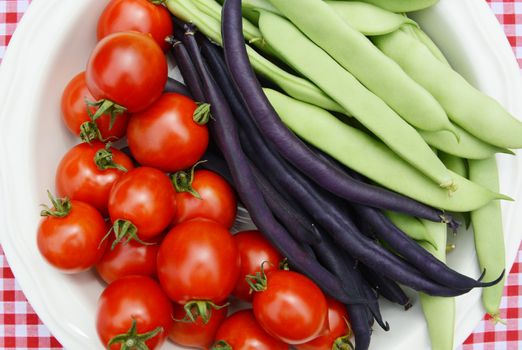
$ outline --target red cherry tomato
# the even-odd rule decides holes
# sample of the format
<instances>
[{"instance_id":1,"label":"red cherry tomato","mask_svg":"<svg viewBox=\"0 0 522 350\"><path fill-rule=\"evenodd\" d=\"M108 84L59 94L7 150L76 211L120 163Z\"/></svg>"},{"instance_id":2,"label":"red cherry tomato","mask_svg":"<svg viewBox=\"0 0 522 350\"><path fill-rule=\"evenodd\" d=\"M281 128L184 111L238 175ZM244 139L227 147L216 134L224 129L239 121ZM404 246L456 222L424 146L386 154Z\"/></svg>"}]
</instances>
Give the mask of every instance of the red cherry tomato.
<instances>
[{"instance_id":1,"label":"red cherry tomato","mask_svg":"<svg viewBox=\"0 0 522 350\"><path fill-rule=\"evenodd\" d=\"M104 215L108 215L108 200L112 185L126 172L122 169L118 169L113 167L117 164L127 170L132 170L134 167L130 158L122 152L114 148L110 148L113 164L108 168L102 170L108 163L103 159L96 164L95 159L97 153L105 150L105 145L100 142L95 142L90 145L86 143L79 144L75 146L66 153L60 162L56 173L55 182L58 195L82 201L92 205Z\"/></svg>"},{"instance_id":2,"label":"red cherry tomato","mask_svg":"<svg viewBox=\"0 0 522 350\"><path fill-rule=\"evenodd\" d=\"M349 348L350 336L350 329L347 323L349 320L348 314L345 306L341 303L331 298L327 298L328 308L328 313L329 329L327 333L309 342L294 346L298 350L330 350L334 349L334 343L338 344L335 349L340 349Z\"/></svg>"},{"instance_id":3,"label":"red cherry tomato","mask_svg":"<svg viewBox=\"0 0 522 350\"><path fill-rule=\"evenodd\" d=\"M160 47L165 51L170 47L164 38L173 34L173 30L172 21L169 12L165 6L153 4L151 0L111 0L99 18L97 26L97 36L99 40L112 33L128 31L135 31L146 34L150 34Z\"/></svg>"},{"instance_id":4,"label":"red cherry tomato","mask_svg":"<svg viewBox=\"0 0 522 350\"><path fill-rule=\"evenodd\" d=\"M106 245L103 239L107 231L107 226L101 214L89 204L74 200L53 199L53 209L41 211L44 217L40 222L37 233L37 246L43 257L54 267L66 273L78 273L89 269L100 259L104 252ZM65 215L60 217L54 215Z\"/></svg>"},{"instance_id":5,"label":"red cherry tomato","mask_svg":"<svg viewBox=\"0 0 522 350\"><path fill-rule=\"evenodd\" d=\"M232 295L246 301L252 301L253 293L250 293L250 287L244 278L248 275L255 275L256 272L260 272L262 263L265 273L272 271L278 270L280 264L283 259L279 253L263 236L259 231L254 230L252 231L244 231L233 236L240 252L241 262L241 270L240 277Z\"/></svg>"},{"instance_id":6,"label":"red cherry tomato","mask_svg":"<svg viewBox=\"0 0 522 350\"><path fill-rule=\"evenodd\" d=\"M215 338L217 342L213 349L225 348L225 342L234 350L288 350L288 345L281 341L274 338L264 331L262 327L257 322L251 310L244 310L235 313L226 319L218 330Z\"/></svg>"},{"instance_id":7,"label":"red cherry tomato","mask_svg":"<svg viewBox=\"0 0 522 350\"><path fill-rule=\"evenodd\" d=\"M162 50L150 36L136 32L119 32L107 36L98 42L91 55L87 64L86 75L86 81L88 88L96 100L108 100L126 108L128 112L133 113L144 110L160 97L166 82L168 73L167 62Z\"/></svg>"},{"instance_id":8,"label":"red cherry tomato","mask_svg":"<svg viewBox=\"0 0 522 350\"><path fill-rule=\"evenodd\" d=\"M144 245L136 241L132 240L125 244L119 244L115 245L114 249L107 249L101 259L96 265L96 269L101 278L107 283L109 283L126 276L135 275L155 277L156 273L156 265L157 255L159 248L159 242L151 242L157 244ZM111 235L108 242L110 247L115 240Z\"/></svg>"},{"instance_id":9,"label":"red cherry tomato","mask_svg":"<svg viewBox=\"0 0 522 350\"><path fill-rule=\"evenodd\" d=\"M237 210L237 203L234 191L225 179L211 171L203 170L194 171L192 180L190 172L179 172L174 175L175 186L177 190L176 199L176 209L175 222L180 223L198 217L208 218L221 224L228 228L232 226L234 222ZM190 179L185 184L183 179Z\"/></svg>"},{"instance_id":10,"label":"red cherry tomato","mask_svg":"<svg viewBox=\"0 0 522 350\"><path fill-rule=\"evenodd\" d=\"M87 88L85 77L85 72L81 72L70 81L63 92L61 101L62 119L69 130L75 135L80 136L81 130L81 124L92 121L86 108L88 108L94 116L97 109L96 107L87 107L86 101L95 102L94 98ZM110 114L105 114L96 120L96 125L103 139L115 140L125 136L129 115L125 112L116 116L113 127L110 129ZM96 139L95 135L92 135L89 140ZM86 140L86 136L81 136Z\"/></svg>"},{"instance_id":11,"label":"red cherry tomato","mask_svg":"<svg viewBox=\"0 0 522 350\"><path fill-rule=\"evenodd\" d=\"M193 114L197 107L196 103L188 97L174 93L165 93L157 101L146 110L136 114L130 119L127 132L129 146L135 158L140 164L157 168L166 172L174 172L188 168L195 164L203 155L208 145L208 126L196 124L193 119Z\"/></svg>"},{"instance_id":12,"label":"red cherry tomato","mask_svg":"<svg viewBox=\"0 0 522 350\"><path fill-rule=\"evenodd\" d=\"M142 276L128 276L111 283L103 292L98 301L96 316L96 328L101 342L106 346L117 336L128 333L124 340L120 336L120 341L110 345L109 349L114 350L121 349L123 341L132 339L137 340L136 335L148 334L150 336L141 347L135 345L135 349L142 349L145 344L150 350L159 349L165 341L172 323L172 304L155 280L148 277ZM133 322L136 329L132 332Z\"/></svg>"},{"instance_id":13,"label":"red cherry tomato","mask_svg":"<svg viewBox=\"0 0 522 350\"><path fill-rule=\"evenodd\" d=\"M282 270L269 272L266 276L266 289L255 293L253 299L253 311L257 321L271 335L289 344L302 344L325 334L328 329L328 308L326 298L318 286L304 275L295 272Z\"/></svg>"},{"instance_id":14,"label":"red cherry tomato","mask_svg":"<svg viewBox=\"0 0 522 350\"><path fill-rule=\"evenodd\" d=\"M131 222L137 229L137 235L140 240L147 241L162 233L173 219L174 211L175 192L168 176L156 169L147 167L140 167L132 170L124 174L113 186L110 193L108 205L110 217L113 222L120 220L126 220Z\"/></svg>"},{"instance_id":15,"label":"red cherry tomato","mask_svg":"<svg viewBox=\"0 0 522 350\"><path fill-rule=\"evenodd\" d=\"M180 304L193 303L197 301L206 301L219 304L226 300L236 284L239 275L240 263L239 253L236 244L228 230L223 226L213 221L205 219L196 219L179 224L171 229L161 244L158 256L158 278L163 288L172 300Z\"/></svg>"},{"instance_id":16,"label":"red cherry tomato","mask_svg":"<svg viewBox=\"0 0 522 350\"><path fill-rule=\"evenodd\" d=\"M200 349L208 349L212 344L214 340L216 332L225 319L228 311L228 307L217 310L213 310L210 318L207 324L203 322L201 317L198 317L195 323L191 322L175 321L171 329L170 328L169 339L173 342L183 346ZM185 311L182 305L176 304L174 306L173 318L176 320L182 320L185 316Z\"/></svg>"}]
</instances>

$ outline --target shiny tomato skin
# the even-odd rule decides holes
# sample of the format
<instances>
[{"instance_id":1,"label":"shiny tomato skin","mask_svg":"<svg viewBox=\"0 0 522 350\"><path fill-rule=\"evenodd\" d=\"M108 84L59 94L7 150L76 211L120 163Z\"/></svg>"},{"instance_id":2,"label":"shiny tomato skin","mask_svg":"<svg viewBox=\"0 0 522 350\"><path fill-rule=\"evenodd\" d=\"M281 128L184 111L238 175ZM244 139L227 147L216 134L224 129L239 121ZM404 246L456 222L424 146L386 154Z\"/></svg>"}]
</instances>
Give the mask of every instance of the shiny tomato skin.
<instances>
[{"instance_id":1,"label":"shiny tomato skin","mask_svg":"<svg viewBox=\"0 0 522 350\"><path fill-rule=\"evenodd\" d=\"M296 350L331 350L334 343L338 338L345 336L350 336L350 330L346 322L349 322L348 312L345 306L341 303L329 297L327 298L328 308L328 315L329 329L326 334L319 337L309 342L303 344L295 345Z\"/></svg>"},{"instance_id":2,"label":"shiny tomato skin","mask_svg":"<svg viewBox=\"0 0 522 350\"><path fill-rule=\"evenodd\" d=\"M234 290L233 295L243 300L252 302L253 293L250 293L250 287L244 278L248 275L253 275L261 270L261 264L263 264L263 268L266 273L277 270L283 258L279 252L264 237L260 231L254 230L240 232L233 236L240 252L241 262L241 270L240 277Z\"/></svg>"},{"instance_id":3,"label":"shiny tomato skin","mask_svg":"<svg viewBox=\"0 0 522 350\"><path fill-rule=\"evenodd\" d=\"M125 244L119 244L115 245L114 249L107 249L95 267L100 277L108 284L116 280L126 276L135 275L152 277L156 276L157 264L156 266L157 255L159 248L159 242L153 241L151 245L145 245L134 240L132 240ZM115 240L112 234L108 240L109 248Z\"/></svg>"},{"instance_id":4,"label":"shiny tomato skin","mask_svg":"<svg viewBox=\"0 0 522 350\"><path fill-rule=\"evenodd\" d=\"M101 343L105 345L116 335L127 333L132 326L132 319L136 320L138 335L149 332L161 326L163 331L145 343L150 350L159 349L165 341L172 323L172 304L156 281L148 277L142 276L128 276L115 281L105 288L98 301L96 313L96 327ZM113 344L109 349L116 350L121 349L121 344Z\"/></svg>"},{"instance_id":5,"label":"shiny tomato skin","mask_svg":"<svg viewBox=\"0 0 522 350\"><path fill-rule=\"evenodd\" d=\"M265 291L255 293L253 299L253 311L257 321L266 331L274 337L292 345L304 343L323 335L328 329L328 308L326 298L318 286L304 275L291 271L271 271L267 275L267 287Z\"/></svg>"},{"instance_id":6,"label":"shiny tomato skin","mask_svg":"<svg viewBox=\"0 0 522 350\"><path fill-rule=\"evenodd\" d=\"M192 99L176 93L165 93L153 104L143 112L134 114L130 120L127 130L129 148L137 161L142 165L154 167L166 172L174 172L189 168L201 158L207 148L209 140L209 133L206 125L199 125L193 121L193 114L197 107L196 103Z\"/></svg>"},{"instance_id":7,"label":"shiny tomato skin","mask_svg":"<svg viewBox=\"0 0 522 350\"><path fill-rule=\"evenodd\" d=\"M86 68L86 81L88 88L96 100L106 99L124 107L132 114L144 110L160 97L166 82L168 73L167 62L162 50L150 36L136 32L119 32L107 36L98 42L91 54Z\"/></svg>"},{"instance_id":8,"label":"shiny tomato skin","mask_svg":"<svg viewBox=\"0 0 522 350\"><path fill-rule=\"evenodd\" d=\"M175 208L175 190L167 175L156 169L148 167L140 167L127 172L116 181L111 190L109 197L109 212L112 223L119 219L131 221L137 228L137 234L140 239L146 241L160 235L173 219Z\"/></svg>"},{"instance_id":9,"label":"shiny tomato skin","mask_svg":"<svg viewBox=\"0 0 522 350\"><path fill-rule=\"evenodd\" d=\"M221 340L228 342L226 343L231 346L233 350L288 350L289 346L283 342L269 335L257 322L251 310L243 310L235 313L227 318L218 330L215 338L217 342Z\"/></svg>"},{"instance_id":10,"label":"shiny tomato skin","mask_svg":"<svg viewBox=\"0 0 522 350\"><path fill-rule=\"evenodd\" d=\"M195 219L179 224L170 230L160 246L157 263L158 267L158 278L164 290L174 302L185 304L190 301L199 301L204 300L216 303L221 303L227 299L234 287L239 276L240 264L240 258L236 244L228 230L223 226L208 219Z\"/></svg>"},{"instance_id":11,"label":"shiny tomato skin","mask_svg":"<svg viewBox=\"0 0 522 350\"><path fill-rule=\"evenodd\" d=\"M118 32L133 31L151 35L161 48L165 51L169 48L169 44L164 39L173 34L173 27L170 15L166 7L161 5L155 5L149 0L111 0L107 5L99 18L97 26L97 38L100 40L110 34Z\"/></svg>"},{"instance_id":12,"label":"shiny tomato skin","mask_svg":"<svg viewBox=\"0 0 522 350\"><path fill-rule=\"evenodd\" d=\"M106 248L106 244L103 239L107 232L108 228L102 216L95 208L88 204L74 200L71 201L72 208L69 214L63 218L51 216L43 217L39 224L37 234L37 245L40 252L47 262L56 268L66 273L76 273L88 270L100 259Z\"/></svg>"},{"instance_id":13,"label":"shiny tomato skin","mask_svg":"<svg viewBox=\"0 0 522 350\"><path fill-rule=\"evenodd\" d=\"M196 323L191 322L175 321L169 332L169 339L179 345L192 348L202 349L207 350L213 343L216 332L227 316L228 307L216 310L212 310L212 313L208 323L204 324L200 316L197 318ZM186 313L182 305L174 304L173 316L174 320L180 320L184 318Z\"/></svg>"},{"instance_id":14,"label":"shiny tomato skin","mask_svg":"<svg viewBox=\"0 0 522 350\"><path fill-rule=\"evenodd\" d=\"M84 143L79 144L70 149L64 156L60 162L56 171L55 182L57 192L60 197L65 197L82 201L92 205L106 217L108 213L108 201L110 192L113 185L124 173L122 170L114 169L110 169L100 170L94 162L96 152L106 147L102 142L93 142L91 145ZM129 157L122 152L114 148L110 148L113 154L113 161L129 170L134 168L132 161Z\"/></svg>"},{"instance_id":15,"label":"shiny tomato skin","mask_svg":"<svg viewBox=\"0 0 522 350\"><path fill-rule=\"evenodd\" d=\"M217 174L208 170L195 170L192 184L192 188L199 193L201 199L197 198L188 192L180 192L176 194L176 209L175 222L179 223L199 217L207 218L217 222L228 228L232 227L236 216L237 208L237 203L234 191L227 181Z\"/></svg>"},{"instance_id":16,"label":"shiny tomato skin","mask_svg":"<svg viewBox=\"0 0 522 350\"><path fill-rule=\"evenodd\" d=\"M89 108L93 115L97 109L96 107L87 107L85 100L95 102L94 98L87 87L85 79L85 72L81 72L70 81L63 92L61 101L62 119L69 130L75 135L80 136L80 127L83 123L91 120L86 108ZM96 124L103 138L112 141L122 138L125 134L129 118L129 114L124 112L116 117L113 127L110 129L110 114L105 114L96 120Z\"/></svg>"}]
</instances>

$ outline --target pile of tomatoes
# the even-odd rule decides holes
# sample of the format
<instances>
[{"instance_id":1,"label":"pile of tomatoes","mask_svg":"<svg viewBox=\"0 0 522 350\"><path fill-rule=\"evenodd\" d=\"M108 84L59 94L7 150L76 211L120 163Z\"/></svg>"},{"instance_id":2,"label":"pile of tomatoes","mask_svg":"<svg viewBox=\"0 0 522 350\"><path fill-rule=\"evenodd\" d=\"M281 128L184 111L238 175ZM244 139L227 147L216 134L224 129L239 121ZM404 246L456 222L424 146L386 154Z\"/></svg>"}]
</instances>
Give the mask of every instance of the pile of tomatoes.
<instances>
[{"instance_id":1,"label":"pile of tomatoes","mask_svg":"<svg viewBox=\"0 0 522 350\"><path fill-rule=\"evenodd\" d=\"M158 349L168 338L177 344L202 349L288 349L290 343L300 350L344 349L348 342L349 329L345 306L327 297L313 282L301 274L284 269L284 259L258 231L247 231L231 235L230 230L235 220L237 203L233 188L225 179L213 172L197 168L209 144L209 127L193 116L199 105L189 97L174 93L163 93L168 71L165 51L169 48L164 38L173 32L170 15L160 1L138 0L111 0L101 16L98 25L98 42L91 55L85 71L75 76L64 89L61 104L64 125L83 140L64 155L56 170L55 185L58 198L49 193L52 206L44 208L37 234L38 249L49 264L66 273L82 273L93 268L107 285L99 298L95 324L101 341L109 349ZM243 300L248 307L227 317L237 300ZM127 141L129 152L125 153L111 145Z\"/></svg>"}]
</instances>

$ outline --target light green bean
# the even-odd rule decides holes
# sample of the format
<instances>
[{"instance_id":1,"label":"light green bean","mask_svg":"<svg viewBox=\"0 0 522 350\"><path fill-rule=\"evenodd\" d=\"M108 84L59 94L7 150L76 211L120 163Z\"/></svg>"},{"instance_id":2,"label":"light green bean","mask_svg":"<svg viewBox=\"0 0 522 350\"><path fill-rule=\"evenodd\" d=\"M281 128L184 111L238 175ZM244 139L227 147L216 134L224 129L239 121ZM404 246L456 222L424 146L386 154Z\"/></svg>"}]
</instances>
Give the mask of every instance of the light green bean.
<instances>
[{"instance_id":1,"label":"light green bean","mask_svg":"<svg viewBox=\"0 0 522 350\"><path fill-rule=\"evenodd\" d=\"M465 178L468 178L468 173L467 160L439 151L438 155L441 160L446 166L450 170L456 173ZM460 216L455 218L464 222L466 228L468 228L471 222L470 212L464 212L461 213L454 214Z\"/></svg>"},{"instance_id":2,"label":"light green bean","mask_svg":"<svg viewBox=\"0 0 522 350\"><path fill-rule=\"evenodd\" d=\"M450 196L447 192L432 182L426 177L399 157L381 142L358 129L351 127L323 109L293 99L274 90L264 89L265 94L283 122L298 136L331 156L346 166L387 188L437 208L453 211L468 211L479 208L495 199L509 199L507 197L494 193L456 174L451 173L460 189Z\"/></svg>"},{"instance_id":3,"label":"light green bean","mask_svg":"<svg viewBox=\"0 0 522 350\"><path fill-rule=\"evenodd\" d=\"M484 159L492 156L496 153L514 154L511 150L503 148L496 147L485 142L473 136L463 129L455 125L459 140L457 141L454 136L445 131L439 132L430 132L419 130L419 133L429 145L447 153L455 156L467 159Z\"/></svg>"},{"instance_id":4,"label":"light green bean","mask_svg":"<svg viewBox=\"0 0 522 350\"><path fill-rule=\"evenodd\" d=\"M480 268L486 271L484 278L487 281L496 279L505 268L505 247L503 231L501 208L499 202L492 202L487 205L479 209L471 212L471 218L474 234L475 247ZM496 158L492 157L488 159L477 161L469 161L469 176L472 180L493 191L499 188L499 182ZM500 318L499 310L505 279L505 277L500 283L482 290L482 302L487 312L496 320Z\"/></svg>"},{"instance_id":5,"label":"light green bean","mask_svg":"<svg viewBox=\"0 0 522 350\"><path fill-rule=\"evenodd\" d=\"M394 62L376 48L365 36L354 29L340 18L332 8L322 1L314 0L269 0L275 7L312 41L326 52L345 69L351 73L369 90L379 97L409 123L419 129L433 131L445 130L454 131L448 119L446 114L437 101L423 88L412 79ZM306 50L300 53L306 55Z\"/></svg>"},{"instance_id":6,"label":"light green bean","mask_svg":"<svg viewBox=\"0 0 522 350\"><path fill-rule=\"evenodd\" d=\"M454 345L455 317L456 309L454 297L440 297L430 296L420 292L420 300L424 315L427 322L428 330L430 336L431 346L431 350L454 350ZM429 233L433 236L439 247L445 247L447 243L447 234L446 225L425 220L422 221ZM441 261L445 262L446 258L446 249L440 249L436 252L430 245L421 243L421 245Z\"/></svg>"},{"instance_id":7,"label":"light green bean","mask_svg":"<svg viewBox=\"0 0 522 350\"><path fill-rule=\"evenodd\" d=\"M331 99L318 88L307 80L291 74L280 68L259 54L249 46L247 44L247 51L253 67L257 73L278 86L291 96L326 109L343 113L344 109ZM201 32L218 44L222 45L221 26L220 22L202 12L193 4L191 0L166 0L166 4L171 13L185 21L195 24Z\"/></svg>"},{"instance_id":8,"label":"light green bean","mask_svg":"<svg viewBox=\"0 0 522 350\"><path fill-rule=\"evenodd\" d=\"M405 25L400 28L405 32L420 42L441 62L449 66L450 65L444 54L442 52L429 36L423 31L419 25ZM407 17L406 15L403 16Z\"/></svg>"},{"instance_id":9,"label":"light green bean","mask_svg":"<svg viewBox=\"0 0 522 350\"><path fill-rule=\"evenodd\" d=\"M287 20L277 15L263 11L260 16L259 27L265 39L272 48L282 59L324 91L343 107L361 123L371 131L401 157L425 174L433 181L442 187L451 191L456 189L452 176L413 127L400 118L388 105L366 88L353 76L337 63L324 51L307 38L297 27Z\"/></svg>"},{"instance_id":10,"label":"light green bean","mask_svg":"<svg viewBox=\"0 0 522 350\"><path fill-rule=\"evenodd\" d=\"M381 35L389 33L399 29L403 24L410 24L413 26L417 26L416 22L404 16L388 11L376 6L367 3L356 1L325 1L342 19L356 30L367 36ZM260 10L267 11L276 14L281 15L279 11L267 0L243 0L242 4L244 13L246 11L249 13L254 12L258 14L255 17L257 23Z\"/></svg>"},{"instance_id":11,"label":"light green bean","mask_svg":"<svg viewBox=\"0 0 522 350\"><path fill-rule=\"evenodd\" d=\"M414 79L423 86L437 99L447 112L450 119L476 137L495 146L505 148L522 148L522 123L509 114L497 101L477 90L456 72L435 58L428 49L402 31L397 31L393 33L372 38L374 42L383 52L394 60Z\"/></svg>"},{"instance_id":12,"label":"light green bean","mask_svg":"<svg viewBox=\"0 0 522 350\"><path fill-rule=\"evenodd\" d=\"M399 13L416 11L428 8L434 6L440 0L360 0L366 2L390 11Z\"/></svg>"},{"instance_id":13,"label":"light green bean","mask_svg":"<svg viewBox=\"0 0 522 350\"><path fill-rule=\"evenodd\" d=\"M391 211L384 211L384 213L392 222L396 226L405 233L411 238L417 241L421 242L425 242L432 246L434 250L439 250L436 242L433 238L428 232L425 227L419 219L408 215Z\"/></svg>"}]
</instances>

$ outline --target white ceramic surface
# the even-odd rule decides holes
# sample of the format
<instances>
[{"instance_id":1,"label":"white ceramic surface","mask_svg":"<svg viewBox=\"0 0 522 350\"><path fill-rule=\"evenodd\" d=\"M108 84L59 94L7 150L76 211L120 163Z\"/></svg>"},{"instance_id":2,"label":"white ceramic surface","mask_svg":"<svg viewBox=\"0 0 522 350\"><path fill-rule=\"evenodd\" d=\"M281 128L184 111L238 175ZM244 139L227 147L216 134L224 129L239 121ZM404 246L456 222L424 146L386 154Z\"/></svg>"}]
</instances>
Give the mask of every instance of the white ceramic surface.
<instances>
[{"instance_id":1,"label":"white ceramic surface","mask_svg":"<svg viewBox=\"0 0 522 350\"><path fill-rule=\"evenodd\" d=\"M15 33L0 69L0 153L2 161L0 167L0 225L1 243L17 280L37 313L67 350L101 349L94 327L94 312L97 298L103 287L91 272L71 277L55 271L44 262L36 248L35 233L38 222L38 203L46 203L45 188L53 189L54 171L61 157L75 141L60 121L59 101L63 88L73 75L84 69L90 51L95 43L95 22L107 0L34 0ZM474 84L498 100L518 117L522 117L522 89L518 67L506 38L484 0L443 0L434 8L414 15L448 56L452 64ZM392 325L389 333L375 329L371 349L384 350L429 349L428 335L418 303L414 300L415 306L406 313L394 306L383 303L383 317ZM522 217L514 214L521 211L522 200L520 174L522 157L501 156L500 160L502 192L518 200L514 203L503 203L508 268L512 264L522 235ZM479 290L458 298L456 345L462 343L484 313L479 301ZM449 255L450 265L471 276L478 276L471 234L460 234L456 243L459 250ZM177 349L173 344L167 344L164 349Z\"/></svg>"}]
</instances>

